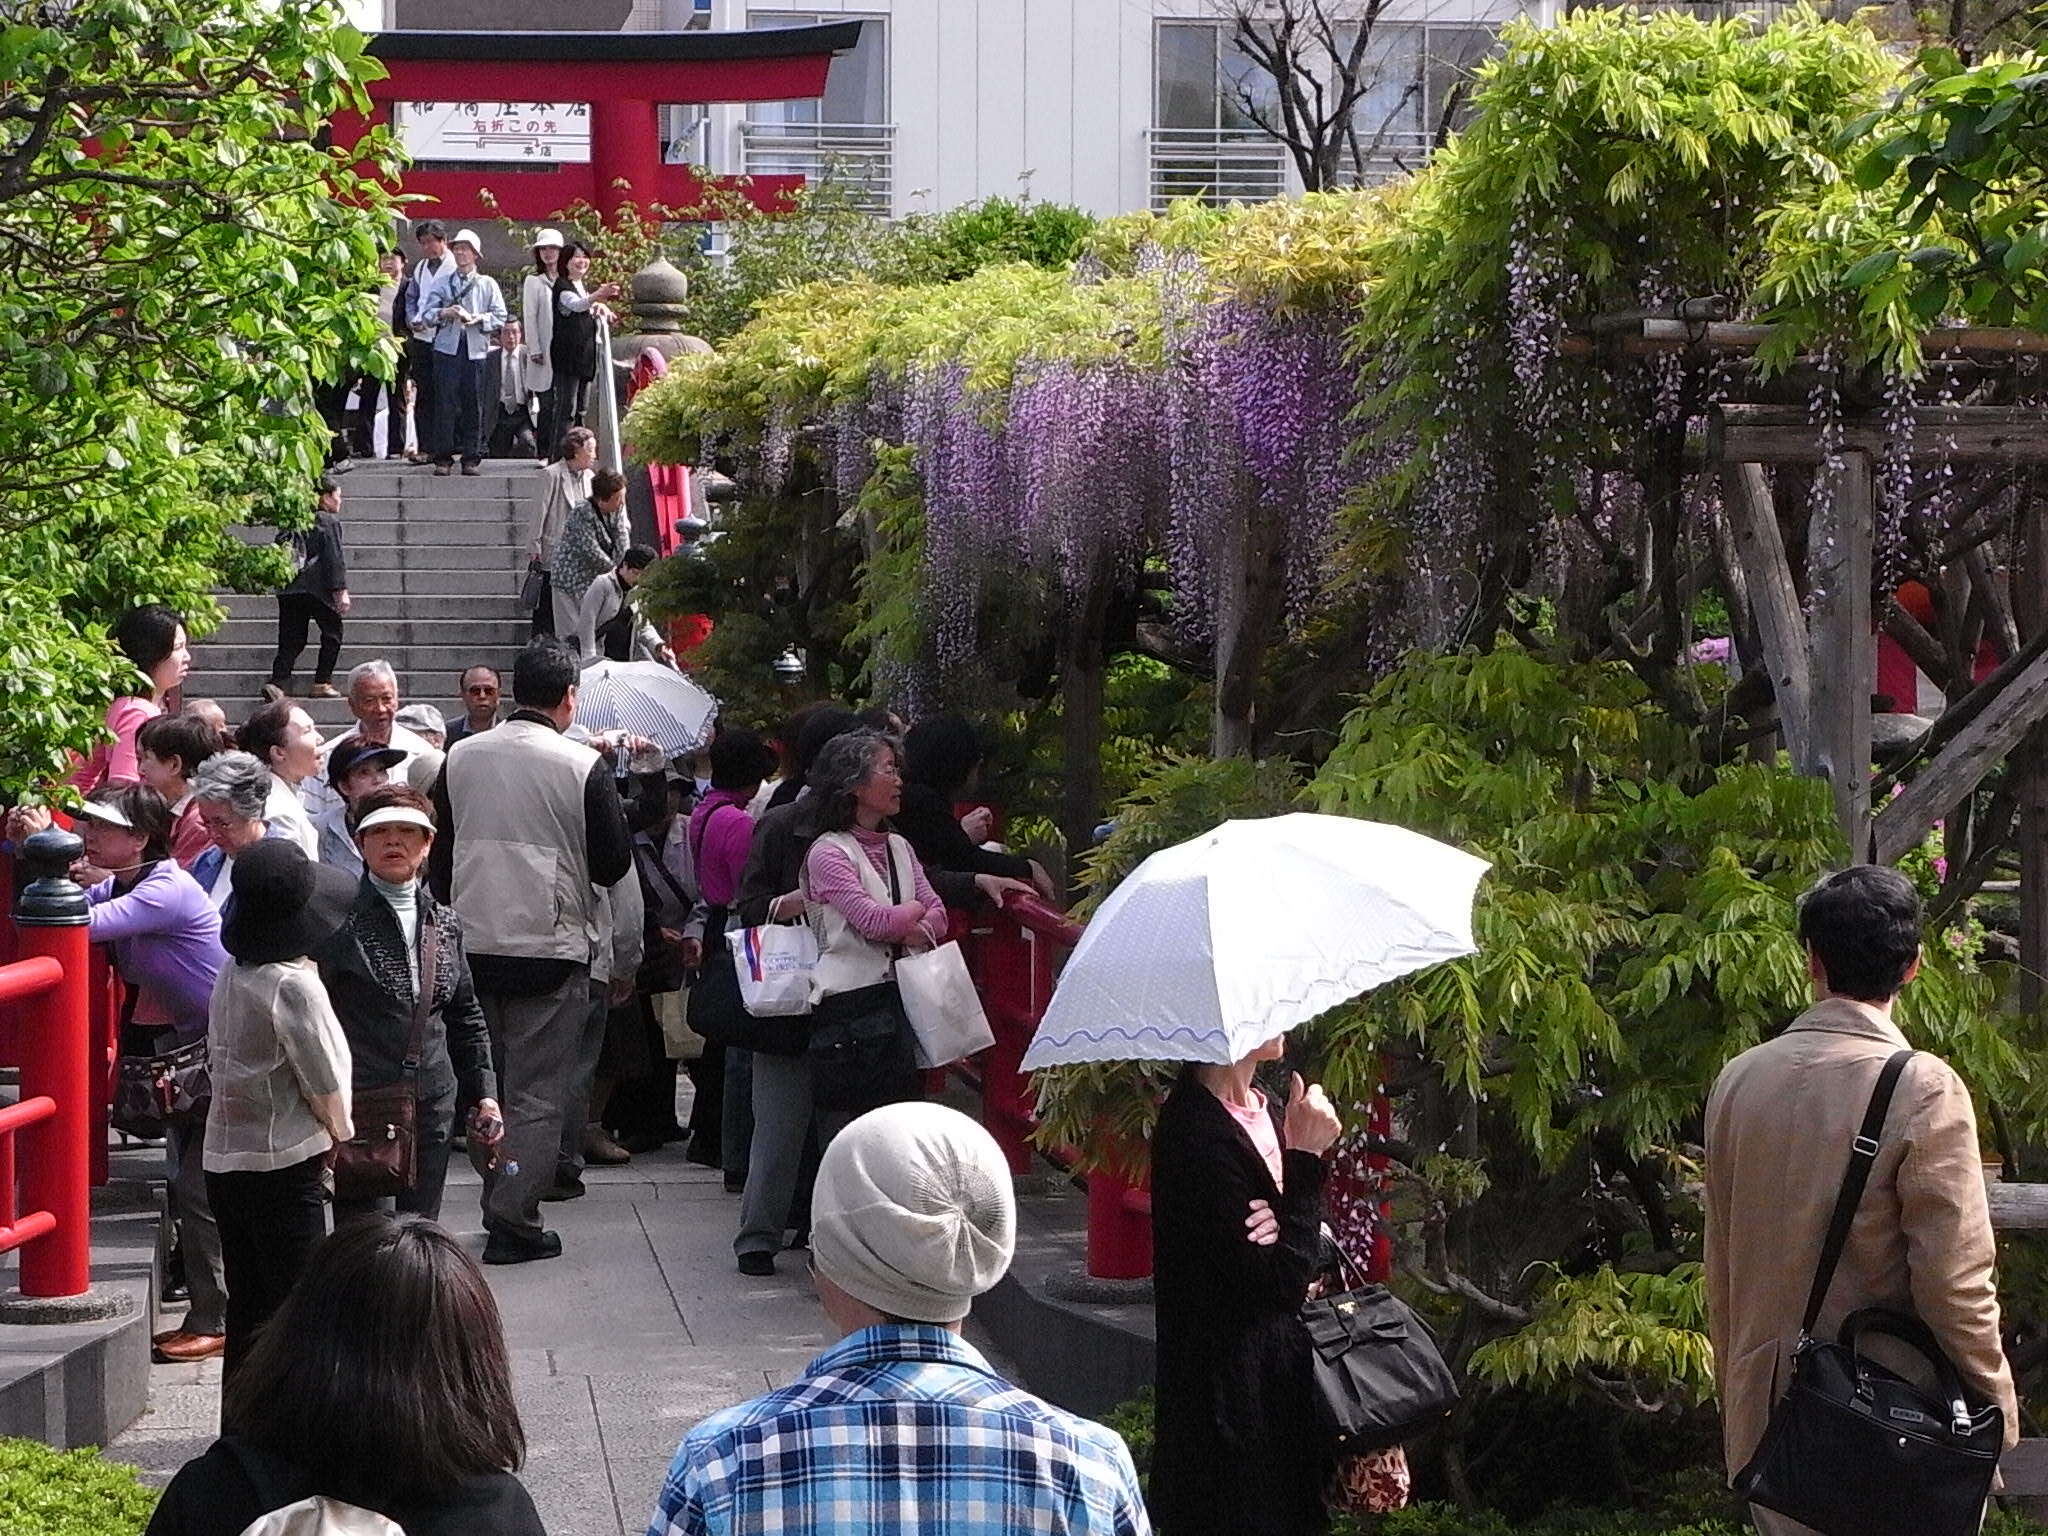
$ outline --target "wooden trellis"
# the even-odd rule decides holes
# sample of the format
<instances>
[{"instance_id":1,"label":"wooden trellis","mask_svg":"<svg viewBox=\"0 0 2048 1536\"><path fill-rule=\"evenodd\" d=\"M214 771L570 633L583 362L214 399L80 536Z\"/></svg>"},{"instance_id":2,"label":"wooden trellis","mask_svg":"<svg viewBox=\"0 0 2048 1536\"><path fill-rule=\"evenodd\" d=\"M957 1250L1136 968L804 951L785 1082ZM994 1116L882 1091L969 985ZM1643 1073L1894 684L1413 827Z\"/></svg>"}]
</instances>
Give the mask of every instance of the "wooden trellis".
<instances>
[{"instance_id":1,"label":"wooden trellis","mask_svg":"<svg viewBox=\"0 0 2048 1536\"><path fill-rule=\"evenodd\" d=\"M2022 750L2029 755L2019 793L2022 1003L2037 1008L2048 963L2048 775L2038 745L2048 737L2048 496L2024 497L2023 556L2009 574L2010 612L1997 601L1992 570L1980 546L1959 556L1960 583L1949 599L1987 609L1981 621L2002 639L2009 658L1994 675L1952 704L1922 748L1923 760L1903 791L1874 812L1871 803L1873 694L1879 621L1918 659L1939 647L1895 605L1872 606L1876 462L1891 454L1964 466L2024 467L2031 475L2048 463L2048 406L1959 404L1914 410L1908 442L1894 442L1894 420L1847 409L1824 429L1803 409L1760 400L1719 404L1710 412L1700 470L1719 479L1733 561L1731 601L1746 599L1786 748L1797 771L1828 779L1846 842L1855 857L1893 863L1968 798L1994 767ZM1613 362L1678 352L1706 359L1752 353L1771 339L1772 326L1727 321L1725 300L1688 300L1664 314L1599 315L1564 343L1567 354ZM1765 467L1828 467L1830 494L1813 515L1807 538L1810 614L1794 576ZM2048 335L2028 331L1957 327L1931 329L1922 340L1928 358L1994 368L2048 353Z\"/></svg>"}]
</instances>

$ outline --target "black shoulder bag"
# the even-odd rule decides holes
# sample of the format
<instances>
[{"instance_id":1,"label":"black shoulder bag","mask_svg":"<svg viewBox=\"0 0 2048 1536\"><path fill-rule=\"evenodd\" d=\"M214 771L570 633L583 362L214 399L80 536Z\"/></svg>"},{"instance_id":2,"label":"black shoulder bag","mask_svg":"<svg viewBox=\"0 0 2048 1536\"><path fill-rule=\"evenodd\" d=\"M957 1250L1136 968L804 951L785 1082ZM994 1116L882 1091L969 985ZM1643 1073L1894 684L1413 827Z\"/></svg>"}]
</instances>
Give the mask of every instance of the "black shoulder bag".
<instances>
[{"instance_id":1,"label":"black shoulder bag","mask_svg":"<svg viewBox=\"0 0 2048 1536\"><path fill-rule=\"evenodd\" d=\"M1790 1388L1773 1409L1759 1448L1733 1485L1745 1498L1830 1536L1977 1536L2003 1442L2003 1414L1996 1404L1972 1407L1962 1380L1929 1329L1917 1318L1879 1308L1864 1308L1844 1319L1837 1343L1811 1337L1879 1148L1879 1139L1901 1072L1914 1053L1902 1050L1887 1060L1874 1087L1830 1222L1803 1318ZM1930 1366L1939 1389L1930 1392L1861 1355L1859 1344L1870 1333L1883 1333L1910 1345Z\"/></svg>"},{"instance_id":2,"label":"black shoulder bag","mask_svg":"<svg viewBox=\"0 0 2048 1536\"><path fill-rule=\"evenodd\" d=\"M357 1090L352 1096L353 1139L336 1147L334 1163L335 1190L339 1199L366 1200L395 1196L413 1189L417 1181L418 1093L427 1021L434 1010L439 941L437 925L423 916L418 929L418 985L400 1079L393 1083Z\"/></svg>"},{"instance_id":3,"label":"black shoulder bag","mask_svg":"<svg viewBox=\"0 0 2048 1536\"><path fill-rule=\"evenodd\" d=\"M1336 1454L1346 1456L1398 1445L1424 1434L1441 1422L1458 1403L1457 1382L1422 1319L1384 1285L1368 1283L1343 1247L1327 1234L1325 1239L1335 1251L1339 1284L1347 1284L1347 1268L1357 1283L1339 1293L1304 1302L1298 1315L1312 1346L1312 1372L1319 1419L1332 1437Z\"/></svg>"},{"instance_id":4,"label":"black shoulder bag","mask_svg":"<svg viewBox=\"0 0 2048 1536\"><path fill-rule=\"evenodd\" d=\"M917 1098L919 1083L914 1036L893 974L884 981L819 999L811 1015L807 1054L812 1068L813 1104L822 1110L859 1113L887 1104ZM889 883L892 904L901 904L896 841L892 834L888 849ZM901 946L892 946L892 958L901 953Z\"/></svg>"}]
</instances>

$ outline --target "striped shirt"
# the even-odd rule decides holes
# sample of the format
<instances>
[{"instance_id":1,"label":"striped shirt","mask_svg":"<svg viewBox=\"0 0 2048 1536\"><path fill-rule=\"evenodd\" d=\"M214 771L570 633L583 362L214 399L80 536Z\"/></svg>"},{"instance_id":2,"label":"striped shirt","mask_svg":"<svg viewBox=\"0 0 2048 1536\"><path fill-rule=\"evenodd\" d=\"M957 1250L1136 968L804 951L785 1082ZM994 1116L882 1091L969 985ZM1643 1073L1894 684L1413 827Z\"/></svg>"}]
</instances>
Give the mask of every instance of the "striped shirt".
<instances>
[{"instance_id":1,"label":"striped shirt","mask_svg":"<svg viewBox=\"0 0 2048 1536\"><path fill-rule=\"evenodd\" d=\"M704 1419L682 1440L647 1536L719 1536L742 1532L768 1536L857 1532L874 1536L1144 1536L1150 1529L1128 1449L1113 1431L1063 1412L1000 1379L975 1349L946 1328L889 1323L853 1333L818 1357L796 1383Z\"/></svg>"}]
</instances>

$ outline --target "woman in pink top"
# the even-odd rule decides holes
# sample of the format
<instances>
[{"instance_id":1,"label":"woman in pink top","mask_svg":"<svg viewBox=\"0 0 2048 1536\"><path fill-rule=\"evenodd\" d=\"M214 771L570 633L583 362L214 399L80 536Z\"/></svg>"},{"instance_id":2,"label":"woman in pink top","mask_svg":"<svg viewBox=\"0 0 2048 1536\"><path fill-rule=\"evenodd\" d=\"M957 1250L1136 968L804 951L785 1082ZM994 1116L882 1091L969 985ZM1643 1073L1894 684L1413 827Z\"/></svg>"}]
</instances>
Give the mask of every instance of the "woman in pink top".
<instances>
[{"instance_id":1,"label":"woman in pink top","mask_svg":"<svg viewBox=\"0 0 2048 1536\"><path fill-rule=\"evenodd\" d=\"M147 605L128 611L115 626L111 635L119 649L146 681L147 694L117 696L109 706L105 724L113 739L95 747L69 781L84 794L108 784L141 782L135 737L144 723L162 713L160 699L181 684L191 667L186 629L178 615L161 605Z\"/></svg>"},{"instance_id":2,"label":"woman in pink top","mask_svg":"<svg viewBox=\"0 0 2048 1536\"><path fill-rule=\"evenodd\" d=\"M799 837L810 841L799 893L820 945L811 998L821 1017L835 998L889 983L898 951L931 949L945 936L947 916L907 840L886 831L883 823L900 807L902 783L897 749L890 739L867 729L834 736L818 754L809 772L809 793L797 813ZM915 1064L906 1024L899 1071L893 1061L882 1074L891 1085L873 1104L816 1108L813 1062L808 1055L778 1056L756 1051L752 1060L753 1128L739 1232L734 1243L739 1272L751 1276L771 1275L795 1194L806 1137L815 1118L822 1142L864 1109L917 1093ZM785 911L798 893L789 893L774 904Z\"/></svg>"}]
</instances>

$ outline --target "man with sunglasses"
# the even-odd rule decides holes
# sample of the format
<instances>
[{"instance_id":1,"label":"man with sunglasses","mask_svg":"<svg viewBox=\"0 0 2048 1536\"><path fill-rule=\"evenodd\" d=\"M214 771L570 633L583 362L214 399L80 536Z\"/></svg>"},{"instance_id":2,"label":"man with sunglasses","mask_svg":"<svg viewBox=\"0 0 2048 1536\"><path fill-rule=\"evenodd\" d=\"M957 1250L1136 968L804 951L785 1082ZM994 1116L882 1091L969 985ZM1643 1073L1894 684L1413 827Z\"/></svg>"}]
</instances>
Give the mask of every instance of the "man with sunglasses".
<instances>
[{"instance_id":1,"label":"man with sunglasses","mask_svg":"<svg viewBox=\"0 0 2048 1536\"><path fill-rule=\"evenodd\" d=\"M474 664L463 671L459 679L459 687L465 709L464 717L449 725L445 733L444 750L464 737L489 731L497 724L501 693L501 676L489 665Z\"/></svg>"}]
</instances>

